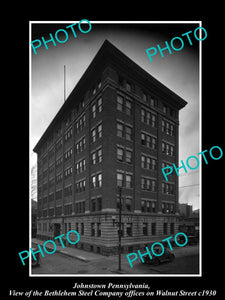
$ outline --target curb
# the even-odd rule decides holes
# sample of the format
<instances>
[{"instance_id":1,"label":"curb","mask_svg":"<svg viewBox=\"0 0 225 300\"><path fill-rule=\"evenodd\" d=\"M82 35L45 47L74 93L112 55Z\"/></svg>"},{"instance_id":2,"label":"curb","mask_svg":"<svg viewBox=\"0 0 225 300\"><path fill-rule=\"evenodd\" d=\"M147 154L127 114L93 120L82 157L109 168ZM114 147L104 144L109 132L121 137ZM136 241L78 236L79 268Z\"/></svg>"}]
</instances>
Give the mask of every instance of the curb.
<instances>
[{"instance_id":1,"label":"curb","mask_svg":"<svg viewBox=\"0 0 225 300\"><path fill-rule=\"evenodd\" d=\"M70 254L70 253L65 250L57 250L57 248L55 252L59 253L66 256L74 258L87 263L88 262L90 261L84 257L83 257L79 255ZM52 249L51 247L46 247L46 248L49 252L53 250ZM38 242L33 241L34 244L37 245L41 245L37 243ZM43 244L42 245L43 247Z\"/></svg>"}]
</instances>

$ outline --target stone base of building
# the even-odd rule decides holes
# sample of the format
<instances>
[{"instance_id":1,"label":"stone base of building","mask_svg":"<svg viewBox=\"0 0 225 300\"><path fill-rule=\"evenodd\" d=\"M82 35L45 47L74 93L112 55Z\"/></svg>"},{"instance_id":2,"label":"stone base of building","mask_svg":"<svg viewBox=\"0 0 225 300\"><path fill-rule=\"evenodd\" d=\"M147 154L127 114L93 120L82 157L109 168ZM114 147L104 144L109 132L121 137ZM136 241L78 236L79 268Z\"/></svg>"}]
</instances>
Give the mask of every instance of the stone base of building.
<instances>
[{"instance_id":1,"label":"stone base of building","mask_svg":"<svg viewBox=\"0 0 225 300\"><path fill-rule=\"evenodd\" d=\"M54 240L54 237L64 234L62 240L65 246L79 249L108 256L118 254L118 215L114 214L90 214L90 215L63 217L65 218L47 218L38 220L38 227L37 238L44 241L49 240ZM147 215L142 213L136 214L124 214L122 217L123 231L123 236L121 240L121 253L128 253L135 252L142 249L144 250L146 245L149 247L153 243L162 241L162 239L175 235L178 231L178 216L174 215L152 214ZM76 230L80 235L80 239L78 243L74 245L69 243L66 238L66 233L71 230ZM132 225L132 234L128 235L128 227ZM56 243L60 246L60 242L57 238ZM144 223L146 227L146 233L144 230ZM45 228L44 232L39 229ZM97 224L101 224L100 228Z\"/></svg>"}]
</instances>

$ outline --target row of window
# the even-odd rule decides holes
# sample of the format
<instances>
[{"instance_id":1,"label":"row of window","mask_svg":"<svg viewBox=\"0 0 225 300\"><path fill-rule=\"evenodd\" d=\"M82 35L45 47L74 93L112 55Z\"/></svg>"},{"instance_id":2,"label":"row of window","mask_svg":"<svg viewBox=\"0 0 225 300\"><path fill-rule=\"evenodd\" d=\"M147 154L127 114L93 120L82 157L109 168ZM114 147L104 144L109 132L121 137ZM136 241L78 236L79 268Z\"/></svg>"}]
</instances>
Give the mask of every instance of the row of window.
<instances>
[{"instance_id":1,"label":"row of window","mask_svg":"<svg viewBox=\"0 0 225 300\"><path fill-rule=\"evenodd\" d=\"M131 173L119 171L117 173L117 187L132 188L133 186L133 176ZM145 177L141 177L141 188L143 191L147 191L156 192L157 190L156 180L154 179L149 178ZM97 173L99 174L93 175L91 177L91 188L93 189L102 187L102 173ZM162 182L162 192L163 194L174 195L175 191L174 184ZM84 191L85 191L86 181L87 180L83 179L75 183L76 191L76 193L80 193ZM68 196L72 195L72 185L71 185L64 188L64 196ZM60 174L56 176L56 183L58 183L62 181L62 174ZM64 171L67 173L66 177L71 176L72 170L72 168L68 168L68 169ZM43 191L47 190L47 182L43 184ZM53 186L54 184L54 179L52 185ZM41 190L38 191L41 192Z\"/></svg>"},{"instance_id":2,"label":"row of window","mask_svg":"<svg viewBox=\"0 0 225 300\"><path fill-rule=\"evenodd\" d=\"M120 162L125 162L129 164L132 164L132 156L133 154L131 150L127 148L118 145L117 150L117 160ZM142 154L141 157L141 166L143 169L152 170L156 170L157 168L157 160L147 155ZM94 165L102 162L103 157L102 154L102 148L100 148L96 150L91 154L91 164ZM76 163L75 162L75 166L76 174L80 174L86 170L86 159L82 159ZM71 176L73 171L72 167L69 167L64 171L64 175L65 179ZM62 181L62 173L60 173L56 175L56 182L57 184ZM39 178L40 181L42 177L44 180L47 176L47 170L48 169L44 170L42 176L40 173ZM57 167L61 165L62 163L62 157L56 161L56 165ZM168 166L173 166L169 163L162 162L162 168L164 168ZM54 165L49 166L49 174L51 174L54 170ZM70 154L73 151L69 151ZM60 165L59 163L60 160Z\"/></svg>"},{"instance_id":3,"label":"row of window","mask_svg":"<svg viewBox=\"0 0 225 300\"><path fill-rule=\"evenodd\" d=\"M147 222L143 222L142 225L142 235L145 236L153 236L157 234L156 222L149 223ZM121 223L121 236L124 237L132 237L133 235L133 224L131 223ZM91 236L101 237L102 236L101 223L99 222L91 222L90 227L90 232L89 232ZM169 234L174 234L174 223L163 223L163 233L164 235ZM48 230L47 229L47 223L38 223L38 231L40 231L47 232L47 231L51 232L52 230L52 224L49 223ZM82 221L80 224L77 222L75 224L75 229L81 236L84 235L85 224ZM66 222L65 224L64 222L64 231L65 235L68 231L70 231L72 227L70 222ZM85 233L87 234L87 230Z\"/></svg>"},{"instance_id":4,"label":"row of window","mask_svg":"<svg viewBox=\"0 0 225 300\"><path fill-rule=\"evenodd\" d=\"M117 124L117 136L121 138L125 138L127 140L132 141L132 133L133 129L131 125L118 121ZM154 137L142 131L141 136L141 143L142 145L155 150L157 147L156 142L157 144L157 139ZM101 123L91 130L91 142L93 143L98 139L102 137L102 123ZM76 154L78 154L85 150L86 146L86 140L84 136L78 141L76 142L75 146L75 150ZM162 142L162 149L163 153L168 154L166 155L174 156L174 146L164 142ZM172 124L166 123L165 124L169 124L168 126L166 125L164 129L169 135L174 135L174 128ZM65 161L69 160L72 156L73 150L71 147L64 155ZM62 148L62 139L56 143L56 152ZM48 160L48 156L46 154L41 161L43 165L47 164ZM61 157L56 160L56 166L58 166L63 162ZM52 157L54 157L54 153L53 149L49 152L49 160L50 158L50 152ZM70 136L70 131L68 131L67 136Z\"/></svg>"},{"instance_id":5,"label":"row of window","mask_svg":"<svg viewBox=\"0 0 225 300\"><path fill-rule=\"evenodd\" d=\"M121 210L124 211L131 212L132 201L132 197L128 196L124 197L123 195L121 198L117 195L117 206L116 206L119 211L120 207L120 201L121 203ZM154 200L146 200L142 199L141 202L141 212L146 213L154 213L157 211L156 208L156 201ZM91 199L91 211L93 212L102 210L102 198L101 196L97 196L96 198ZM173 214L175 211L175 207L174 203L162 202L161 206L162 212L162 213L167 214ZM75 212L78 213L84 213L85 211L85 202L84 200L75 203ZM64 215L71 215L72 213L72 204L68 204L64 205ZM53 201L54 199L54 194L50 194L49 197L49 202ZM43 198L42 204L46 204L47 202L47 196ZM68 192L71 193L72 189L72 187L70 186L66 188ZM53 216L54 212L54 210L52 213L52 209L51 207L51 212L49 208L49 216ZM40 209L41 206L41 202L38 203Z\"/></svg>"}]
</instances>

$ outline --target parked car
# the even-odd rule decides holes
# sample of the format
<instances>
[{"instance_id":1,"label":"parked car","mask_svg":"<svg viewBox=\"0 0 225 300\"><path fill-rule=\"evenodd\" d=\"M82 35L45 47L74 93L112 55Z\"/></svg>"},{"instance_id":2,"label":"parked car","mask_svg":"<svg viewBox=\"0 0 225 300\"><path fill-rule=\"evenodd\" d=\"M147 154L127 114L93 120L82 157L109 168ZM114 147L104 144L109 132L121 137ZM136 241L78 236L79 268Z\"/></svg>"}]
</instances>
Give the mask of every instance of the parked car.
<instances>
[{"instance_id":1,"label":"parked car","mask_svg":"<svg viewBox=\"0 0 225 300\"><path fill-rule=\"evenodd\" d=\"M187 245L197 245L199 241L197 236L189 235L187 236L188 240ZM180 236L179 242L182 243L186 242L185 241L185 237L184 236Z\"/></svg>"},{"instance_id":2,"label":"parked car","mask_svg":"<svg viewBox=\"0 0 225 300\"><path fill-rule=\"evenodd\" d=\"M174 261L175 257L175 255L166 249L164 249L164 253L160 256L158 256L152 255L152 259L151 260L149 256L146 256L142 257L144 261L145 262L140 261L144 264L147 264L158 265L163 262L170 262ZM156 254L160 254L162 251L162 249L160 248L156 248L155 246L154 251Z\"/></svg>"}]
</instances>

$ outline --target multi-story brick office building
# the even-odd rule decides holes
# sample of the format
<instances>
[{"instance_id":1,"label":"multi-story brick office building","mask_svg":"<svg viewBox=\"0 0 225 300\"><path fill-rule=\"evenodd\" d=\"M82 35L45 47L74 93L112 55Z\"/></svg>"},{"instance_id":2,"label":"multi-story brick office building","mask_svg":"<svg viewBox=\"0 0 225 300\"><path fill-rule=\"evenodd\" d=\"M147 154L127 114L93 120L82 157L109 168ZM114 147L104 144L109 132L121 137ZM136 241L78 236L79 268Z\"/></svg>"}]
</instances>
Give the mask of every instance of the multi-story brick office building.
<instances>
[{"instance_id":1,"label":"multi-story brick office building","mask_svg":"<svg viewBox=\"0 0 225 300\"><path fill-rule=\"evenodd\" d=\"M178 178L176 174L169 177L169 181L164 180L161 168L172 163L178 164L178 142L179 110L186 105L185 101L145 71L110 43L106 40L89 66L35 147L38 159L38 227L37 236L45 240L67 232L72 229L77 230L80 235L80 240L76 247L90 251L99 252L106 255L116 253L118 244L119 192L118 186L122 186L122 248L124 252L139 249L144 245L161 239L177 232L178 228Z\"/></svg>"}]
</instances>

